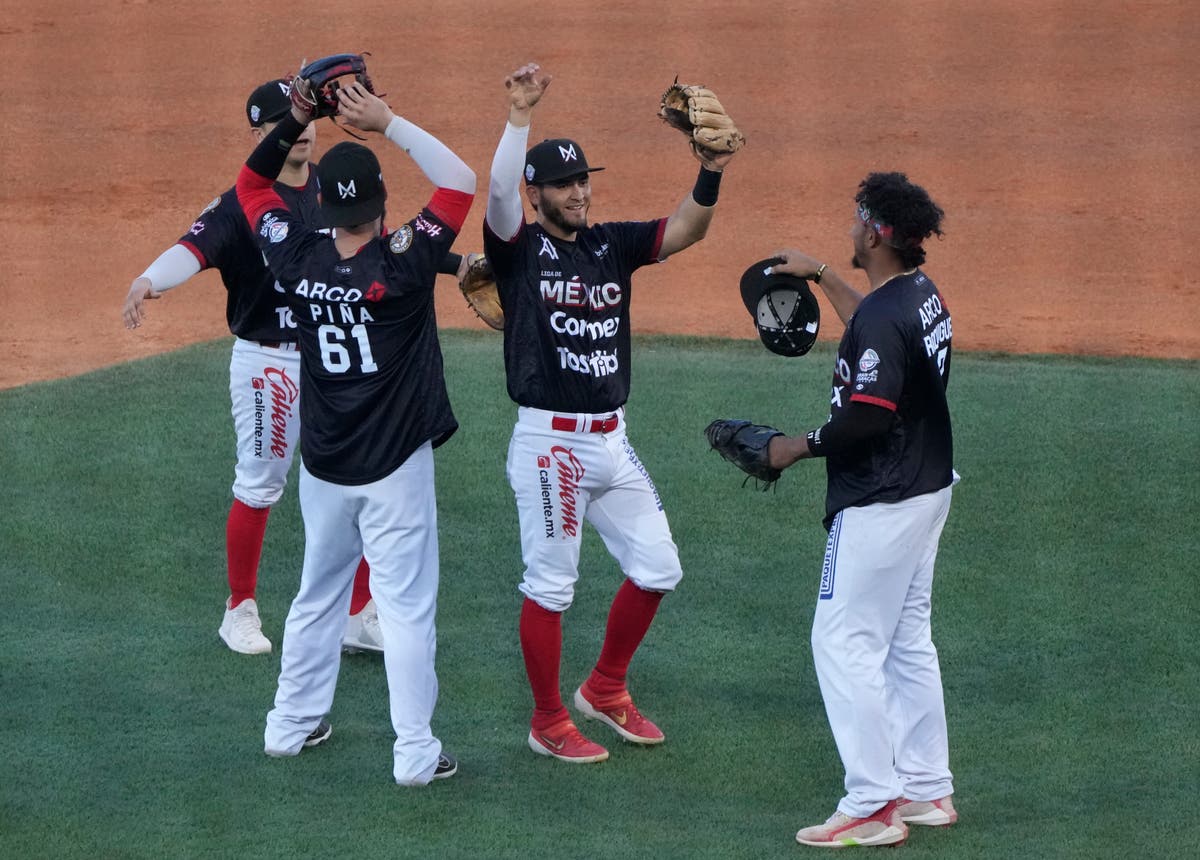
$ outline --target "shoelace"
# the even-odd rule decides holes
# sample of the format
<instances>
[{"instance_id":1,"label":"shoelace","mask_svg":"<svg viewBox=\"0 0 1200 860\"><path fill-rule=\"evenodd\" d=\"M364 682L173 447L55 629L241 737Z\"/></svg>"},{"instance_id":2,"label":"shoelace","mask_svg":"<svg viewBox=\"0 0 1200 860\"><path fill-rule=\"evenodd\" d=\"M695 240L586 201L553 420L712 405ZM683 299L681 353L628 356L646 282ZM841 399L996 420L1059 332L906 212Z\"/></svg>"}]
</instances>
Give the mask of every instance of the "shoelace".
<instances>
[{"instance_id":1,"label":"shoelace","mask_svg":"<svg viewBox=\"0 0 1200 860\"><path fill-rule=\"evenodd\" d=\"M236 613L233 625L236 631L242 636L257 634L261 633L260 623L252 613L247 611Z\"/></svg>"}]
</instances>

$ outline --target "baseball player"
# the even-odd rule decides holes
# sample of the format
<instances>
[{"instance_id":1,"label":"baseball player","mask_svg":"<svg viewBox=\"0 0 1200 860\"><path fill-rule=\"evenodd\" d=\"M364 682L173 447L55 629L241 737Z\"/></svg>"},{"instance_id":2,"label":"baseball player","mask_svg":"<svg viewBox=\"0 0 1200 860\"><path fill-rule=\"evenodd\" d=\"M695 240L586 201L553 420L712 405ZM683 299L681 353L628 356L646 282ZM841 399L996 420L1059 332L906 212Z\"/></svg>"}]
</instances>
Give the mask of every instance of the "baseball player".
<instances>
[{"instance_id":1,"label":"baseball player","mask_svg":"<svg viewBox=\"0 0 1200 860\"><path fill-rule=\"evenodd\" d=\"M603 168L591 168L579 144L569 139L545 140L527 150L532 111L552 79L535 64L526 64L505 79L510 115L493 160L484 230L485 252L493 264L505 314L504 351L508 392L519 408L507 458L507 474L517 502L524 564L519 637L535 705L527 741L533 752L571 763L599 762L609 757L606 748L582 736L560 698L561 614L572 604L584 520L593 525L626 576L611 606L603 646L594 670L574 694L574 705L583 716L603 722L627 742L661 744L665 734L638 711L625 684L628 667L665 594L675 588L683 573L658 492L627 437L624 408L630 385L630 297L632 273L641 266L661 261L702 239L713 217L722 171L730 156L702 157L698 181L671 216L651 221L589 224L590 174ZM536 220L526 223L521 197L521 179Z\"/></svg>"},{"instance_id":2,"label":"baseball player","mask_svg":"<svg viewBox=\"0 0 1200 860\"><path fill-rule=\"evenodd\" d=\"M278 689L265 725L265 752L287 757L330 736L328 720L339 668L340 622L350 604L353 574L361 556L370 563L383 642L393 728L393 777L401 785L422 785L457 772L457 760L445 753L429 727L438 689L434 666L438 557L433 451L458 429L448 400L434 314L433 283L474 198L475 176L469 167L433 136L398 116L358 82L338 89L342 117L357 129L379 132L408 153L437 188L424 209L389 234L381 232L387 192L376 156L360 143L344 142L330 149L317 166L323 216L336 231L332 237L307 230L275 183L290 148L303 139L313 114L306 81L293 84L293 106L250 156L237 179L237 196L296 321L300 335L302 408L299 492L306 539L301 584L286 621Z\"/></svg>"},{"instance_id":3,"label":"baseball player","mask_svg":"<svg viewBox=\"0 0 1200 860\"><path fill-rule=\"evenodd\" d=\"M296 347L296 323L266 265L231 188L207 205L180 240L161 254L130 287L122 308L126 328L138 328L146 316L144 303L189 280L202 269L217 268L227 291L226 317L235 339L230 365L230 391L237 447L233 501L225 526L229 593L218 635L233 651L249 654L270 652L272 643L263 635L256 597L257 576L267 521L272 507L282 495L294 454L299 422L298 386L300 357ZM308 164L315 147L316 127L310 126L291 152L280 173L276 188L300 219L315 226L323 223L317 207L317 188ZM347 650L382 651L376 608L369 591L369 569L364 561L357 571L344 640ZM290 109L288 81L271 80L257 87L247 99L246 114L254 140L260 141ZM445 264L458 268L461 258L451 254Z\"/></svg>"},{"instance_id":4,"label":"baseball player","mask_svg":"<svg viewBox=\"0 0 1200 860\"><path fill-rule=\"evenodd\" d=\"M902 173L871 173L858 187L852 230L853 267L864 269L870 288L864 296L816 259L797 251L782 251L772 271L804 277L820 286L847 327L839 345L833 379L831 416L826 424L802 436L772 438L768 451L772 467L783 469L803 458L825 457L828 477L825 524L829 533L812 632L814 662L832 731L845 769L845 795L827 822L798 831L799 843L821 847L901 844L908 835L907 824L947 826L956 822L940 667L931 636L931 596L936 554L957 477L952 467L952 433L946 394L951 362L951 317L941 293L920 267L927 257L922 244L931 234L940 236L943 211Z\"/></svg>"}]
</instances>

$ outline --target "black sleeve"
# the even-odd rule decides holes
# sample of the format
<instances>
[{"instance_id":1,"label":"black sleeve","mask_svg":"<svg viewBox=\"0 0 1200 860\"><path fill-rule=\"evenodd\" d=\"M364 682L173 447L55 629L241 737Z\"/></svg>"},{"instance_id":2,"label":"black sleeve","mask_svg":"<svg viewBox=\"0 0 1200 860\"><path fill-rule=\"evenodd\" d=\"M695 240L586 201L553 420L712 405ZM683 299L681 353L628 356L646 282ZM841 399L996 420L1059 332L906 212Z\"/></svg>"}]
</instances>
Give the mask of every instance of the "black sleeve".
<instances>
[{"instance_id":1,"label":"black sleeve","mask_svg":"<svg viewBox=\"0 0 1200 860\"><path fill-rule=\"evenodd\" d=\"M835 416L823 426L807 433L808 445L814 457L820 457L845 454L886 433L893 419L894 412L884 407L859 401L852 401L846 409Z\"/></svg>"},{"instance_id":2,"label":"black sleeve","mask_svg":"<svg viewBox=\"0 0 1200 860\"><path fill-rule=\"evenodd\" d=\"M304 132L306 125L297 121L290 111L277 123L275 128L260 142L247 160L246 165L257 174L273 180L277 178L284 165L288 154L298 138Z\"/></svg>"},{"instance_id":3,"label":"black sleeve","mask_svg":"<svg viewBox=\"0 0 1200 860\"><path fill-rule=\"evenodd\" d=\"M462 262L463 256L449 251L441 263L438 270L439 274L457 275L458 269Z\"/></svg>"}]
</instances>

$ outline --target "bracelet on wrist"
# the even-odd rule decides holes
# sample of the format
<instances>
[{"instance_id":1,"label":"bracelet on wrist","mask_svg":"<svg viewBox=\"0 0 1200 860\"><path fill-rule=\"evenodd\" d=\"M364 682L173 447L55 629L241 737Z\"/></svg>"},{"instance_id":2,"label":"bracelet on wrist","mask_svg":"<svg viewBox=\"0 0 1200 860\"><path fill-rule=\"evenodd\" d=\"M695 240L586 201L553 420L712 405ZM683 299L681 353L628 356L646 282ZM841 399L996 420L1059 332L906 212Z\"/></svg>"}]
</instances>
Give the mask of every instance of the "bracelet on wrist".
<instances>
[{"instance_id":1,"label":"bracelet on wrist","mask_svg":"<svg viewBox=\"0 0 1200 860\"><path fill-rule=\"evenodd\" d=\"M819 285L822 277L828 265L823 262L816 271L812 278L812 282Z\"/></svg>"}]
</instances>

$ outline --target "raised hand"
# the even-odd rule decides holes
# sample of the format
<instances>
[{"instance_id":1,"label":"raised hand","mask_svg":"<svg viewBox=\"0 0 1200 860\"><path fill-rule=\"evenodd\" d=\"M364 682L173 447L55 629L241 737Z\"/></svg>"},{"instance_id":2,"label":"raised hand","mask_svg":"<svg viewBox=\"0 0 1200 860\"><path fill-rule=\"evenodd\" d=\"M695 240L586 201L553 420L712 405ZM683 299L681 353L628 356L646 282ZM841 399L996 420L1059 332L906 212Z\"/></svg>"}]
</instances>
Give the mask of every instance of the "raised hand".
<instances>
[{"instance_id":1,"label":"raised hand","mask_svg":"<svg viewBox=\"0 0 1200 860\"><path fill-rule=\"evenodd\" d=\"M520 67L505 78L505 86L508 92L511 110L521 112L527 112L537 104L552 80L552 76L543 72L538 64L530 62Z\"/></svg>"},{"instance_id":2,"label":"raised hand","mask_svg":"<svg viewBox=\"0 0 1200 860\"><path fill-rule=\"evenodd\" d=\"M356 82L338 89L337 94L339 101L339 115L343 117L347 124L364 131L385 132L394 115L388 105L360 83Z\"/></svg>"}]
</instances>

